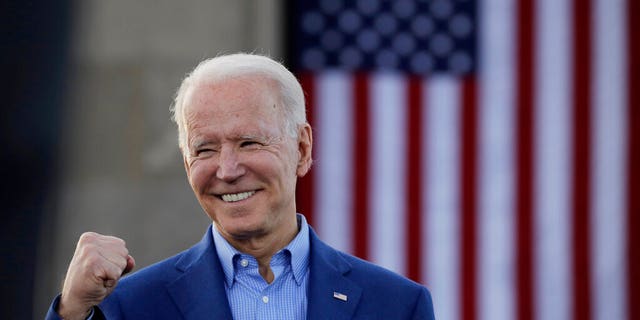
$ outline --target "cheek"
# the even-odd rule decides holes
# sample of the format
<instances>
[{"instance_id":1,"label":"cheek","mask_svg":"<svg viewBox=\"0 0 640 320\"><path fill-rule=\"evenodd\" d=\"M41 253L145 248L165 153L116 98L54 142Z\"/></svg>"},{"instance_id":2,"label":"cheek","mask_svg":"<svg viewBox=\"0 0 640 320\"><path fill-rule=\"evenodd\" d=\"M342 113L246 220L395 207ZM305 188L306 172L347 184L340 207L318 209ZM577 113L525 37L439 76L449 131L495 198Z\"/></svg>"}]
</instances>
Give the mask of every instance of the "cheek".
<instances>
[{"instance_id":1,"label":"cheek","mask_svg":"<svg viewBox=\"0 0 640 320\"><path fill-rule=\"evenodd\" d=\"M254 172L260 172L264 175L273 178L277 177L281 179L284 179L289 176L292 169L291 163L291 159L287 157L283 157L278 155L268 154L264 154L251 160L250 165Z\"/></svg>"},{"instance_id":2,"label":"cheek","mask_svg":"<svg viewBox=\"0 0 640 320\"><path fill-rule=\"evenodd\" d=\"M208 182L211 180L211 175L215 173L215 166L209 164L205 161L200 160L193 163L189 170L190 172L190 177L189 181L191 185L194 190L199 190L207 187Z\"/></svg>"},{"instance_id":3,"label":"cheek","mask_svg":"<svg viewBox=\"0 0 640 320\"><path fill-rule=\"evenodd\" d=\"M284 165L284 169L287 175L294 179L297 179L297 174L299 155L297 151L298 150L293 149L288 153L287 153L283 160Z\"/></svg>"}]
</instances>

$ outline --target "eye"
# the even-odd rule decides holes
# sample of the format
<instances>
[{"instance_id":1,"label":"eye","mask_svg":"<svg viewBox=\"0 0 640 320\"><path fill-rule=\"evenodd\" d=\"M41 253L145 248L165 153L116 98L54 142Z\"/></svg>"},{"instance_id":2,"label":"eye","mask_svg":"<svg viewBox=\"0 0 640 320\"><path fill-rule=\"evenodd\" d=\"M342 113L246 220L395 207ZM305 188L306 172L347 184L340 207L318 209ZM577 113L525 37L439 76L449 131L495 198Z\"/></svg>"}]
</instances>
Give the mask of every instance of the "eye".
<instances>
[{"instance_id":1,"label":"eye","mask_svg":"<svg viewBox=\"0 0 640 320\"><path fill-rule=\"evenodd\" d=\"M256 141L250 140L245 141L241 142L240 147L246 147L257 146L261 144Z\"/></svg>"},{"instance_id":2,"label":"eye","mask_svg":"<svg viewBox=\"0 0 640 320\"><path fill-rule=\"evenodd\" d=\"M210 155L215 152L213 149L207 148L203 148L195 151L195 155L199 157L206 156Z\"/></svg>"}]
</instances>

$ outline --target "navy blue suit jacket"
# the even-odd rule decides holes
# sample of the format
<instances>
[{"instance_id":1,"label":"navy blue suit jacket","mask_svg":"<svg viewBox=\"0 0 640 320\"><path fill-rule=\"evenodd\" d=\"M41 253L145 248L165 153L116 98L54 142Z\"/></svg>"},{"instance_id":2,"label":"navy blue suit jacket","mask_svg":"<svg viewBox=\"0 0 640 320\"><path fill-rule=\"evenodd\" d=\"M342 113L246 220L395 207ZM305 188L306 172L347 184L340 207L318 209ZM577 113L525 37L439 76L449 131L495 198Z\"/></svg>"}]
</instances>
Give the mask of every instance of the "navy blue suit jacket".
<instances>
[{"instance_id":1,"label":"navy blue suit jacket","mask_svg":"<svg viewBox=\"0 0 640 320\"><path fill-rule=\"evenodd\" d=\"M150 266L121 279L113 293L105 299L94 314L95 318L101 318L101 312L108 319L232 319L231 313L224 286L224 274L217 255L210 228L202 240L193 247L173 257ZM394 273L373 264L336 250L321 241L314 232L310 229L310 264L307 319L434 319L431 296L426 288ZM57 303L53 302L46 319L59 319L53 309ZM334 297L334 292L345 295L346 301Z\"/></svg>"}]
</instances>

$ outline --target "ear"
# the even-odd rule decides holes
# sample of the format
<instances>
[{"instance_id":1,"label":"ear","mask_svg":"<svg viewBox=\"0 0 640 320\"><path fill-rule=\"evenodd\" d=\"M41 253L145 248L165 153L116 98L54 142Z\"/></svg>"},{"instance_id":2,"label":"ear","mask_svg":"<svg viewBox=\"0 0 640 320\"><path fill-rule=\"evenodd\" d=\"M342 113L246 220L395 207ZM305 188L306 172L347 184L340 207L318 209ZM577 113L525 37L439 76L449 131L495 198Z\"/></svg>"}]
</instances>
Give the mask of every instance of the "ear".
<instances>
[{"instance_id":1,"label":"ear","mask_svg":"<svg viewBox=\"0 0 640 320\"><path fill-rule=\"evenodd\" d=\"M298 134L298 146L299 158L296 172L298 177L303 177L310 170L312 163L312 148L313 142L312 131L311 126L307 123L300 126Z\"/></svg>"}]
</instances>

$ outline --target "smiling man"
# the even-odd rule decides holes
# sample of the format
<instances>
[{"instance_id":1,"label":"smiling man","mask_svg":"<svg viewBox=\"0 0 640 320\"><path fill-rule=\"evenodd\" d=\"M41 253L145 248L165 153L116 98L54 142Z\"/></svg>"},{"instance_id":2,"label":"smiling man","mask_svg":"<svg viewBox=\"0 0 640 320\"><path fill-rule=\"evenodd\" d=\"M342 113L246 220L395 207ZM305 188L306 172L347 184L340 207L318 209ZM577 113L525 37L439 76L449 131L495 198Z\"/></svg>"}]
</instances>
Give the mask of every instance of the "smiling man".
<instances>
[{"instance_id":1,"label":"smiling man","mask_svg":"<svg viewBox=\"0 0 640 320\"><path fill-rule=\"evenodd\" d=\"M62 292L54 301L47 315L48 319L352 319L434 319L429 291L420 285L382 268L331 248L319 239L301 214L296 212L295 193L296 181L310 170L312 159L312 130L306 119L303 92L295 77L280 64L264 56L245 54L232 54L207 60L198 65L183 81L178 91L173 110L187 177L197 199L213 223L201 241L189 250L122 278L135 264L122 239L93 233L83 233L69 267Z\"/></svg>"}]
</instances>

